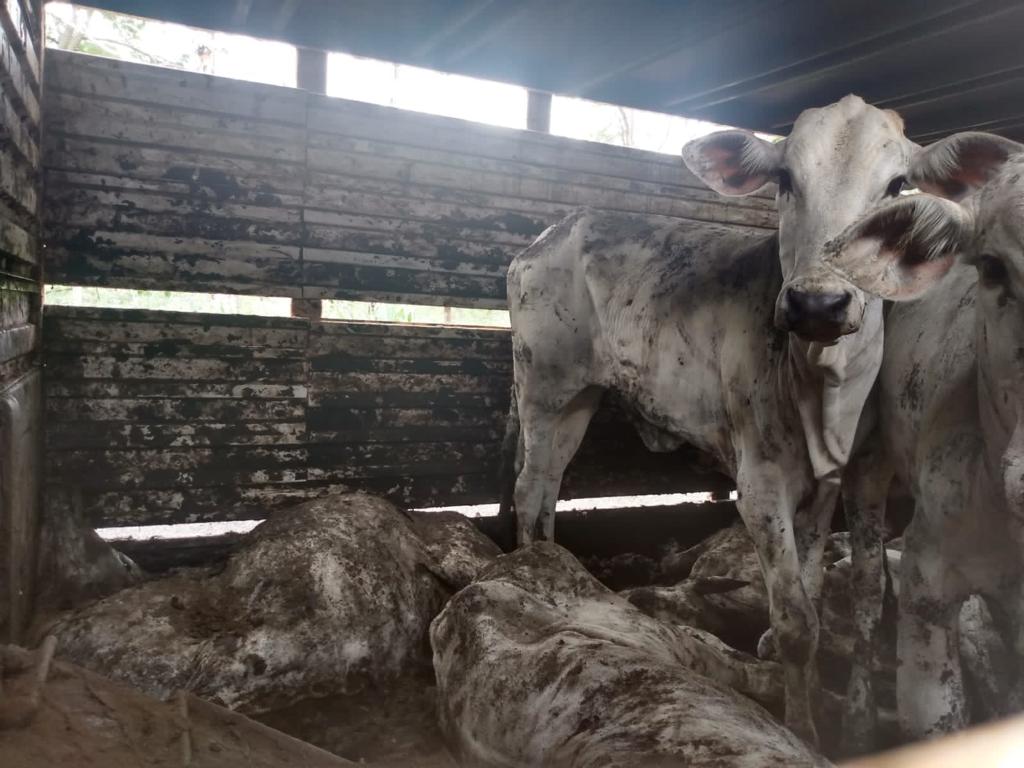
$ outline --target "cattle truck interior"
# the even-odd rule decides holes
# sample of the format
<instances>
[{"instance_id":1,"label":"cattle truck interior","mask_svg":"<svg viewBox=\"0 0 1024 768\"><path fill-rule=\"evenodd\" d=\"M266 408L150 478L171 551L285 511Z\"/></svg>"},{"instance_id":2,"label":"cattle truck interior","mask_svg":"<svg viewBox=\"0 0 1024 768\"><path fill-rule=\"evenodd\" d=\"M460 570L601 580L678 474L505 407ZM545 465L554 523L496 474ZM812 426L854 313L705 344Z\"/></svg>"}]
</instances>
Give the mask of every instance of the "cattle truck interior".
<instances>
[{"instance_id":1,"label":"cattle truck interior","mask_svg":"<svg viewBox=\"0 0 1024 768\"><path fill-rule=\"evenodd\" d=\"M0 1L0 765L506 767L678 766L686 768L1024 766L1024 399L1020 309L1024 296L1024 60L1019 53L1024 7L1009 0L634 2L447 0L91 0L86 3Z\"/></svg>"}]
</instances>

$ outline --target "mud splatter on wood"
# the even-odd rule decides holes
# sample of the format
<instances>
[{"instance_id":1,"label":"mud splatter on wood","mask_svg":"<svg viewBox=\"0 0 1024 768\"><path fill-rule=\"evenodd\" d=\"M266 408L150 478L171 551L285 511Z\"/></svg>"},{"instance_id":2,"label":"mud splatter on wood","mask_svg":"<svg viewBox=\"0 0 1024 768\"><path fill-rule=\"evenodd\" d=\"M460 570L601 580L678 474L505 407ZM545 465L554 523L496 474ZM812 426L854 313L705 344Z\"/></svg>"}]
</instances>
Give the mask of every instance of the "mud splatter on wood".
<instances>
[{"instance_id":1,"label":"mud splatter on wood","mask_svg":"<svg viewBox=\"0 0 1024 768\"><path fill-rule=\"evenodd\" d=\"M10 0L0 5L0 564L0 643L19 640L32 590L33 554L37 534L38 498L41 469L39 459L42 435L41 409L42 395L41 380L36 369L40 339L40 279L38 237L40 182L40 121L39 86L42 3L37 0Z\"/></svg>"},{"instance_id":2,"label":"mud splatter on wood","mask_svg":"<svg viewBox=\"0 0 1024 768\"><path fill-rule=\"evenodd\" d=\"M505 306L505 271L512 257L547 227L580 205L763 228L775 226L774 203L764 195L726 202L700 185L675 157L484 126L329 98L308 93L54 51L50 57L45 110L48 128L45 146L48 270L52 281L88 285L214 291L316 298L368 299L486 307Z\"/></svg>"},{"instance_id":3,"label":"mud splatter on wood","mask_svg":"<svg viewBox=\"0 0 1024 768\"><path fill-rule=\"evenodd\" d=\"M323 487L342 485L377 492L405 506L495 502L497 465L512 374L508 331L123 310L54 307L49 310L45 347L48 480L53 489L73 488L81 494L88 518L97 526L261 518L270 510L316 494ZM650 454L623 418L610 412L597 419L565 481L566 496L723 489L729 485L719 476L695 471L692 452Z\"/></svg>"}]
</instances>

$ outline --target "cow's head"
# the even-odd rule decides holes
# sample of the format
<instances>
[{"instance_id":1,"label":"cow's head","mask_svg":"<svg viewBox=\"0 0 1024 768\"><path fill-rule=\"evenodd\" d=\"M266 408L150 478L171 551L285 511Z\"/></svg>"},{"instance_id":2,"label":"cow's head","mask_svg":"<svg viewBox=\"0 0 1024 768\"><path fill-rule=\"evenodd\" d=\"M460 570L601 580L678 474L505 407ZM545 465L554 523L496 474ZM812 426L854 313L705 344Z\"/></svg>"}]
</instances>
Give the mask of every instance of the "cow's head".
<instances>
[{"instance_id":1,"label":"cow's head","mask_svg":"<svg viewBox=\"0 0 1024 768\"><path fill-rule=\"evenodd\" d=\"M789 136L776 144L740 130L721 131L691 142L684 147L683 158L690 170L714 190L726 195L747 195L774 181L778 183L779 243L783 282L775 307L775 323L780 329L792 331L807 340L830 343L859 329L867 300L862 292L823 263L825 245L859 217L899 195L917 147L903 136L903 121L893 111L876 109L854 95L827 107L807 110L798 117Z\"/></svg>"}]
</instances>

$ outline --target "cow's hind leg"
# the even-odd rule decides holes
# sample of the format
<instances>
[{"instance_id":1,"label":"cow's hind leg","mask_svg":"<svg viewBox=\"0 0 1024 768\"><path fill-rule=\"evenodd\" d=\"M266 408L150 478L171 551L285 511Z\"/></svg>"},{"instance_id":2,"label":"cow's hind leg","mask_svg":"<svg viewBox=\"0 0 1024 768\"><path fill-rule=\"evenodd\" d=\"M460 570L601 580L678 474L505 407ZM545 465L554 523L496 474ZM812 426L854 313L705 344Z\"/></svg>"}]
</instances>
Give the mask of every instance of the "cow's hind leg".
<instances>
[{"instance_id":1,"label":"cow's hind leg","mask_svg":"<svg viewBox=\"0 0 1024 768\"><path fill-rule=\"evenodd\" d=\"M768 591L771 624L776 644L782 660L785 678L786 724L809 743L817 745L817 737L809 691L815 676L812 672L818 641L818 619L812 602L805 590L794 529L795 508L805 495L795 486L794 479L801 473L795 468L791 471L773 462L747 460L741 465L737 478L739 494L737 506L756 547Z\"/></svg>"},{"instance_id":2,"label":"cow's hind leg","mask_svg":"<svg viewBox=\"0 0 1024 768\"><path fill-rule=\"evenodd\" d=\"M588 425L600 402L602 390L596 387L588 387L574 394L559 399L557 407L537 403L524 398L520 406L520 422L523 450L523 462L515 486L515 503L518 526L518 542L520 546L530 542L539 536L553 541L555 508L564 471L582 441Z\"/></svg>"}]
</instances>

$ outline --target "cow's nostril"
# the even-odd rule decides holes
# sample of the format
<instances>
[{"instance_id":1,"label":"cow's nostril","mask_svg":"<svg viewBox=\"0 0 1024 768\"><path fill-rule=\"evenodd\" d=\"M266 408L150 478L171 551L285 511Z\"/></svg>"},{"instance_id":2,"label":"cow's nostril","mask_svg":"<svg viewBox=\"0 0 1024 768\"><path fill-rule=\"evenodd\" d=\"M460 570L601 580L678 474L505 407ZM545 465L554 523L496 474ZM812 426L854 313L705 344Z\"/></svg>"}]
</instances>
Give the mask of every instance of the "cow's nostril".
<instances>
[{"instance_id":1,"label":"cow's nostril","mask_svg":"<svg viewBox=\"0 0 1024 768\"><path fill-rule=\"evenodd\" d=\"M833 318L847 308L853 298L849 292L831 293L805 292L789 288L787 292L787 300L789 312L795 317L803 319L820 318Z\"/></svg>"}]
</instances>

